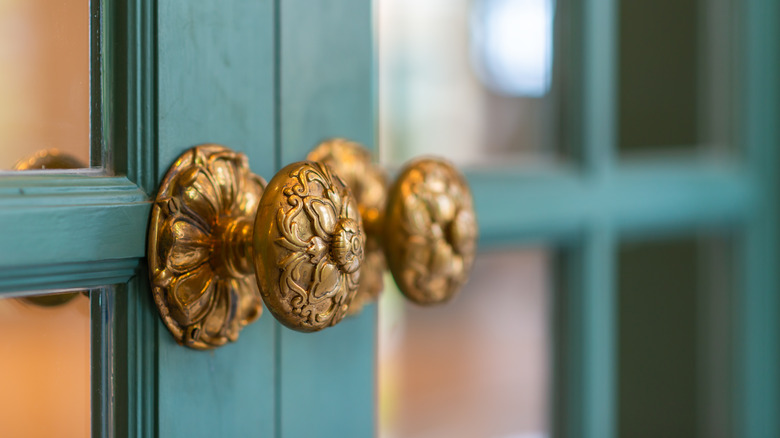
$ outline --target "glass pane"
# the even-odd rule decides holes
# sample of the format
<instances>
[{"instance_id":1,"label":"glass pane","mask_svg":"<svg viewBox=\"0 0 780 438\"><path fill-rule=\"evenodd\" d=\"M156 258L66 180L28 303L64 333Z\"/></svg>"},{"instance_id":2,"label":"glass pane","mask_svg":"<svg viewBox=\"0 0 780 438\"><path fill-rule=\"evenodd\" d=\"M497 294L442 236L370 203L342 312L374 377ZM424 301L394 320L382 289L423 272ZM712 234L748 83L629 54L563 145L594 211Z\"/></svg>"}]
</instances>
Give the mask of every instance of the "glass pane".
<instances>
[{"instance_id":1,"label":"glass pane","mask_svg":"<svg viewBox=\"0 0 780 438\"><path fill-rule=\"evenodd\" d=\"M539 438L548 436L550 420L549 402L551 387L551 307L550 256L543 249L482 254L478 257L469 283L451 303L438 307L418 307L408 302L395 290L386 290L380 302L379 372L379 392L380 438L459 437L508 437Z\"/></svg>"},{"instance_id":2,"label":"glass pane","mask_svg":"<svg viewBox=\"0 0 780 438\"><path fill-rule=\"evenodd\" d=\"M561 153L564 131L560 122L564 67L560 39L561 8L552 0L380 0L376 3L379 68L380 146L383 162L396 165L416 155L429 154L444 156L459 165L504 164L532 159L553 160Z\"/></svg>"},{"instance_id":3,"label":"glass pane","mask_svg":"<svg viewBox=\"0 0 780 438\"><path fill-rule=\"evenodd\" d=\"M728 151L734 137L736 114L735 102L736 66L735 48L738 40L733 24L738 10L731 0L680 0L670 1L643 0L619 3L619 60L618 143L621 152L652 151L676 152L705 149L716 152Z\"/></svg>"},{"instance_id":4,"label":"glass pane","mask_svg":"<svg viewBox=\"0 0 780 438\"><path fill-rule=\"evenodd\" d=\"M16 164L33 156L40 151L55 148L62 153L72 155L85 167L89 166L90 132L89 92L90 88L90 9L89 0L5 0L0 3L0 97L0 170L13 169Z\"/></svg>"},{"instance_id":5,"label":"glass pane","mask_svg":"<svg viewBox=\"0 0 780 438\"><path fill-rule=\"evenodd\" d=\"M0 299L0 368L0 437L86 437L90 435L90 301L85 295L78 294L37 296L34 300L9 298Z\"/></svg>"},{"instance_id":6,"label":"glass pane","mask_svg":"<svg viewBox=\"0 0 780 438\"><path fill-rule=\"evenodd\" d=\"M624 243L619 250L619 323L618 330L619 372L618 385L619 437L730 437L732 428L731 389L733 384L733 314L735 308L731 293L734 279L731 246L728 238L712 237L689 237L661 241Z\"/></svg>"}]
</instances>

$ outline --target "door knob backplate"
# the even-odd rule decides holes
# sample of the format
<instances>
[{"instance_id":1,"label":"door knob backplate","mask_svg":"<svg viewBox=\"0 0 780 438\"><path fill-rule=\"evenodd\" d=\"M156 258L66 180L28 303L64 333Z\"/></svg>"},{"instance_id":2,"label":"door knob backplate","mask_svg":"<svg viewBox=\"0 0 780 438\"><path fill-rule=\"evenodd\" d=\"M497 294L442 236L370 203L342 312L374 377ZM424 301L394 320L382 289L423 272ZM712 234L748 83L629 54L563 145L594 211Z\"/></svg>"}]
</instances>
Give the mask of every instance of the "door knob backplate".
<instances>
[{"instance_id":1,"label":"door knob backplate","mask_svg":"<svg viewBox=\"0 0 780 438\"><path fill-rule=\"evenodd\" d=\"M200 145L182 154L170 168L160 187L152 212L148 244L150 278L153 296L164 323L179 343L197 349L213 348L237 339L241 328L259 317L262 310L261 299L249 248L254 218L265 184L263 180L249 171L246 157L219 145Z\"/></svg>"}]
</instances>

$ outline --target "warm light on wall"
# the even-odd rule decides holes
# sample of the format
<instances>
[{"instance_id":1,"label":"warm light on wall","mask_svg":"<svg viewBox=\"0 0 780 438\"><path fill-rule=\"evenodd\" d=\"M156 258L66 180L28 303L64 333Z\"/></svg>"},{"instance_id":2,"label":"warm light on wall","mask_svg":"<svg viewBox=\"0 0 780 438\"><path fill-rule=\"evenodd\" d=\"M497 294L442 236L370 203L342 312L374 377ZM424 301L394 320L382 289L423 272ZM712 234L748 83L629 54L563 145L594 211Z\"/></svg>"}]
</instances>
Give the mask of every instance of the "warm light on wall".
<instances>
[{"instance_id":1,"label":"warm light on wall","mask_svg":"<svg viewBox=\"0 0 780 438\"><path fill-rule=\"evenodd\" d=\"M52 437L75 438L87 437L90 433L90 323L89 300L80 295L63 305L52 307L41 307L14 299L0 300L0 366L0 437L48 438Z\"/></svg>"},{"instance_id":2,"label":"warm light on wall","mask_svg":"<svg viewBox=\"0 0 780 438\"><path fill-rule=\"evenodd\" d=\"M16 162L40 150L55 147L78 158L85 163L89 163L90 136L89 113L89 49L90 45L89 4L87 0L5 0L0 3L0 105L0 170L10 170Z\"/></svg>"}]
</instances>

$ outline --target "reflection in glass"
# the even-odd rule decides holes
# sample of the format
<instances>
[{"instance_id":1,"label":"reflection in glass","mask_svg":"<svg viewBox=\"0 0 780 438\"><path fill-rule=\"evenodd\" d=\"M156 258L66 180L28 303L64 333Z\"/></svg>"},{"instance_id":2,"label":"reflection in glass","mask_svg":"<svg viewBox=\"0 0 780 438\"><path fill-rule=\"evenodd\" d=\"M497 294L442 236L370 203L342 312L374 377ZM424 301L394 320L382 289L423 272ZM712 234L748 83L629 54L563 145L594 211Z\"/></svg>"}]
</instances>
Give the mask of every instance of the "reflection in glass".
<instances>
[{"instance_id":1,"label":"reflection in glass","mask_svg":"<svg viewBox=\"0 0 780 438\"><path fill-rule=\"evenodd\" d=\"M379 436L383 438L462 437L509 437L540 438L548 436L550 418L548 404L551 382L550 284L548 254L541 250L482 254L477 258L470 282L451 303L438 307L419 307L405 301L396 290L386 290L380 303L379 366Z\"/></svg>"},{"instance_id":2,"label":"reflection in glass","mask_svg":"<svg viewBox=\"0 0 780 438\"><path fill-rule=\"evenodd\" d=\"M706 149L713 152L727 152L733 147L736 115L736 70L739 66L735 48L739 40L734 24L739 16L736 3L731 0L682 0L670 1L642 0L621 3L619 8L618 45L618 144L620 152L688 152Z\"/></svg>"},{"instance_id":3,"label":"reflection in glass","mask_svg":"<svg viewBox=\"0 0 780 438\"><path fill-rule=\"evenodd\" d=\"M542 97L549 91L552 71L553 5L552 0L483 0L477 2L472 17L472 54L479 57L475 63L483 83L500 94L534 97Z\"/></svg>"},{"instance_id":4,"label":"reflection in glass","mask_svg":"<svg viewBox=\"0 0 780 438\"><path fill-rule=\"evenodd\" d=\"M0 170L11 170L17 162L30 156L43 149L58 148L65 153L71 154L84 163L89 163L90 138L89 93L90 8L88 0L5 0L0 3L0 99Z\"/></svg>"},{"instance_id":5,"label":"reflection in glass","mask_svg":"<svg viewBox=\"0 0 780 438\"><path fill-rule=\"evenodd\" d=\"M375 9L378 33L379 81L380 148L383 163L395 165L415 156L429 154L446 157L460 166L467 166L537 160L555 160L561 152L560 108L562 59L560 47L554 47L554 23L560 15L554 0L379 0Z\"/></svg>"},{"instance_id":6,"label":"reflection in glass","mask_svg":"<svg viewBox=\"0 0 780 438\"><path fill-rule=\"evenodd\" d=\"M620 245L618 272L618 436L638 438L649 437L730 437L734 422L732 405L733 369L734 311L737 307L733 297L733 252L728 237L693 236L663 240L630 242Z\"/></svg>"},{"instance_id":7,"label":"reflection in glass","mask_svg":"<svg viewBox=\"0 0 780 438\"><path fill-rule=\"evenodd\" d=\"M0 437L86 437L90 435L90 306L89 299L81 294L77 295L57 306L39 306L27 300L9 298L0 300L0 367Z\"/></svg>"}]
</instances>

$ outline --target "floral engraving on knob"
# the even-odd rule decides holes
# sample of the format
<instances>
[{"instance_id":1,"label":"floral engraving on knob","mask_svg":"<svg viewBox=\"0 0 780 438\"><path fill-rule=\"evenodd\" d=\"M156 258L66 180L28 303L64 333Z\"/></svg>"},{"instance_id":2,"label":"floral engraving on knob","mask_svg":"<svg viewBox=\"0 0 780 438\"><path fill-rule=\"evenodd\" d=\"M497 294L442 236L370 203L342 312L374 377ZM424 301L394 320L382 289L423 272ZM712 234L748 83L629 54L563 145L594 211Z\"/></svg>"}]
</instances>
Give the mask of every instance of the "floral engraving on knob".
<instances>
[{"instance_id":1,"label":"floral engraving on knob","mask_svg":"<svg viewBox=\"0 0 780 438\"><path fill-rule=\"evenodd\" d=\"M346 185L324 165L319 163L303 162L288 166L272 179L262 200L255 226L257 230L268 230L268 242L274 241L275 245L266 245L257 252L256 266L265 303L276 318L289 327L301 331L316 331L338 323L344 316L357 290L364 253L365 237L355 201ZM263 233L257 233L255 243L256 249L262 246ZM276 212L274 219L264 212Z\"/></svg>"},{"instance_id":2,"label":"floral engraving on knob","mask_svg":"<svg viewBox=\"0 0 780 438\"><path fill-rule=\"evenodd\" d=\"M203 145L191 149L176 161L165 177L153 208L149 239L149 262L153 296L164 322L179 343L196 349L210 349L238 339L240 329L258 318L262 310L259 289L254 277L251 256L252 219L256 211L264 185L262 179L251 173L245 156L218 145Z\"/></svg>"},{"instance_id":3,"label":"floral engraving on knob","mask_svg":"<svg viewBox=\"0 0 780 438\"><path fill-rule=\"evenodd\" d=\"M381 243L381 231L388 185L387 176L380 166L373 163L370 151L358 143L339 138L323 141L307 155L308 160L327 164L349 187L357 202L360 215L363 222L366 238L360 281L357 293L349 308L349 315L356 314L367 304L376 300L383 288L383 275L386 265Z\"/></svg>"},{"instance_id":4,"label":"floral engraving on knob","mask_svg":"<svg viewBox=\"0 0 780 438\"><path fill-rule=\"evenodd\" d=\"M433 159L422 159L410 163L401 174L390 192L385 225L385 246L388 263L400 290L411 300L420 304L433 304L448 301L467 280L475 255L478 229L473 207L471 194L465 179L448 163Z\"/></svg>"}]
</instances>

